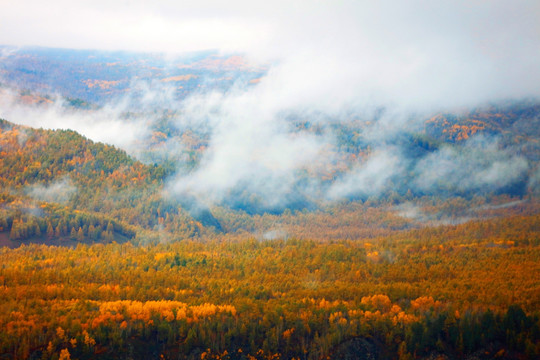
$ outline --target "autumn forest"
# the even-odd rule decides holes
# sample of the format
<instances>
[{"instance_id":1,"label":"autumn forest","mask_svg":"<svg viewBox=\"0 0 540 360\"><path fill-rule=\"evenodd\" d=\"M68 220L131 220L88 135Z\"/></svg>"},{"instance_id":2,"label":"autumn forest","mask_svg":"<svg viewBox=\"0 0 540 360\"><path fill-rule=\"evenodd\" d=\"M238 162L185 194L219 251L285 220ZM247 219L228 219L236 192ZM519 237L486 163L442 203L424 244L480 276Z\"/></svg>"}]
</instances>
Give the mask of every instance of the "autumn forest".
<instances>
[{"instance_id":1,"label":"autumn forest","mask_svg":"<svg viewBox=\"0 0 540 360\"><path fill-rule=\"evenodd\" d=\"M495 102L483 106L408 115L393 123L394 113L382 107L370 113L350 112L330 118L315 112L284 112L269 122L260 119L246 136L242 122L211 123L214 118L234 118L213 102L202 110L188 101L190 94L234 93L239 83L250 92L265 81L266 68L251 68L243 57L201 52L173 67L157 56L28 48L0 58L0 111L0 147L0 359L415 359L540 359L540 102L531 99ZM193 106L173 107L170 98L164 105L128 80L133 76L152 80L159 90ZM59 118L78 127L47 125L48 118ZM114 117L109 128L84 127ZM113 111L107 102L111 97L119 101ZM106 131L116 136L101 140Z\"/></svg>"}]
</instances>

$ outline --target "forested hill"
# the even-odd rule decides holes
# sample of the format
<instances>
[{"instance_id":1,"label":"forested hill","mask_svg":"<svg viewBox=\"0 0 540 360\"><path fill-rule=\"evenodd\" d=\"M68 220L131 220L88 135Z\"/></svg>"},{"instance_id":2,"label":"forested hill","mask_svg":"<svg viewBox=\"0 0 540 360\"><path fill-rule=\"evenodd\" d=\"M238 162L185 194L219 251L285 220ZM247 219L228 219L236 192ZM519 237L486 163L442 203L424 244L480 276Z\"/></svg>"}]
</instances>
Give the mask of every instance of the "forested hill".
<instances>
[{"instance_id":1,"label":"forested hill","mask_svg":"<svg viewBox=\"0 0 540 360\"><path fill-rule=\"evenodd\" d=\"M119 98L128 94L139 99L143 98L144 89L141 83L153 81L174 90L174 98L183 98L195 90L203 88L208 89L229 89L239 78L245 83L258 78L264 73L265 69L252 67L243 57L235 54L221 55L214 51L201 51L171 58L159 54L47 48L33 47L14 48L0 45L0 73L2 77L0 82L10 87L22 88L45 95L56 94L71 98L79 99L78 103L104 104L112 98Z\"/></svg>"},{"instance_id":2,"label":"forested hill","mask_svg":"<svg viewBox=\"0 0 540 360\"><path fill-rule=\"evenodd\" d=\"M225 203L206 208L189 203L194 200L167 192L179 163L144 164L120 149L92 141L71 130L35 129L0 120L0 330L0 358L87 359L155 358L172 359L296 359L353 358L446 359L537 359L540 353L539 287L540 281L540 184L538 135L525 126L537 120L536 112L496 122L498 111L479 114L441 114L428 120L423 132L400 134L384 145L399 147L409 161L408 179L395 176L380 196L348 196L332 202L312 201L315 206L271 212L252 212ZM356 166L378 162L367 132L362 132L361 122L333 126L338 141L334 166L325 181L332 183ZM496 134L497 142L485 137L479 144L453 134L455 128L466 134L474 122L476 133ZM409 186L437 171L444 171L425 191ZM205 149L193 134L185 137L202 153ZM475 169L477 183L461 187ZM185 176L198 167L199 156L193 156L193 167L185 169ZM302 172L302 180L322 175ZM178 128L172 140L185 134ZM451 164L457 175L444 170Z\"/></svg>"},{"instance_id":3,"label":"forested hill","mask_svg":"<svg viewBox=\"0 0 540 360\"><path fill-rule=\"evenodd\" d=\"M0 186L2 194L0 212L3 243L14 246L26 240L50 243L72 244L76 242L111 241L155 242L218 236L222 233L241 236L247 234L265 239L290 237L305 237L313 239L356 239L388 235L393 232L428 225L453 224L477 218L538 213L538 147L535 132L523 128L531 118L536 119L536 107L521 107L501 113L498 108L488 112L459 115L442 114L427 120L423 133L402 137L395 140L412 160L409 164L423 164L437 168L442 163L455 160L465 168L482 170L487 179L483 189L478 185L460 188L463 179L451 174L424 193L412 187L418 180L405 177L394 180L394 187L377 197L347 199L337 202L325 202L317 199L296 203L296 208L286 207L278 212L251 212L255 197L247 191L229 194L237 203L214 204L210 209L188 195L167 194L167 184L180 164L168 161L145 165L122 150L106 144L94 142L70 130L45 130L19 126L5 120L0 120ZM344 127L334 130L339 144L332 151L338 152L340 160L324 171L338 171L326 179L321 177L322 183L331 183L340 177L340 169L350 170L356 158L361 156L369 161L373 155L367 136L360 129ZM480 124L479 118L484 118L483 127L474 130L479 133L496 128L503 137L496 150L492 147L476 150L465 142L449 135L453 129L470 129L468 122L475 121ZM498 176L497 182L505 181L504 168L497 170L502 160L492 161L494 156L499 156L510 165L516 154L520 156L520 164L527 164L529 170L507 175L513 180L504 186L492 187L488 176ZM305 174L301 181L318 181L321 174ZM166 141L185 139L185 134L177 130ZM151 150L159 144L143 144ZM188 137L192 142L198 140L197 136ZM204 149L195 142L192 148ZM497 126L496 118L502 118ZM352 138L346 134L358 134Z\"/></svg>"},{"instance_id":4,"label":"forested hill","mask_svg":"<svg viewBox=\"0 0 540 360\"><path fill-rule=\"evenodd\" d=\"M520 102L511 102L501 103L457 113L439 113L429 118L425 123L424 130L426 135L445 142L462 142L478 134L496 136L502 136L505 145L526 143L528 141L535 143L540 136L540 103L525 100Z\"/></svg>"},{"instance_id":5,"label":"forested hill","mask_svg":"<svg viewBox=\"0 0 540 360\"><path fill-rule=\"evenodd\" d=\"M67 238L81 229L84 235L78 238L104 239L107 225L112 221L117 233L133 238L136 228L140 231L162 228L173 231L180 237L194 236L202 229L202 225L196 222L176 204L164 200L161 190L166 173L163 167L156 165L145 165L127 155L124 151L108 145L94 142L70 130L47 130L24 127L2 120L0 124L0 186L4 191L2 212L4 228L11 229L13 224L22 229L19 234L12 234L12 239L22 239L47 234L47 226L52 225L54 233ZM112 219L99 221L93 219L97 214ZM83 214L91 214L89 221ZM57 212L62 207L62 216Z\"/></svg>"}]
</instances>

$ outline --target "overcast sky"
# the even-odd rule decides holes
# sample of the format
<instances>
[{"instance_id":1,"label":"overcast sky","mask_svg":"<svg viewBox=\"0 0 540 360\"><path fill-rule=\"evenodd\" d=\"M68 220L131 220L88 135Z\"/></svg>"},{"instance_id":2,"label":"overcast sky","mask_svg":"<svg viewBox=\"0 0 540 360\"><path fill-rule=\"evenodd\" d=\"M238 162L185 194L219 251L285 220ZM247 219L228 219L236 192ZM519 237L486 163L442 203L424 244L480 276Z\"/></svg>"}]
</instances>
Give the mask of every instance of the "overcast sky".
<instances>
[{"instance_id":1,"label":"overcast sky","mask_svg":"<svg viewBox=\"0 0 540 360\"><path fill-rule=\"evenodd\" d=\"M283 97L305 92L306 105L321 102L338 107L361 99L409 105L445 103L450 106L501 98L540 95L540 1L501 0L430 1L305 1L185 0L181 1L113 0L0 0L0 45L33 45L55 47L176 52L213 49L246 53L253 61L280 63L273 76L280 78L284 76L292 87Z\"/></svg>"}]
</instances>

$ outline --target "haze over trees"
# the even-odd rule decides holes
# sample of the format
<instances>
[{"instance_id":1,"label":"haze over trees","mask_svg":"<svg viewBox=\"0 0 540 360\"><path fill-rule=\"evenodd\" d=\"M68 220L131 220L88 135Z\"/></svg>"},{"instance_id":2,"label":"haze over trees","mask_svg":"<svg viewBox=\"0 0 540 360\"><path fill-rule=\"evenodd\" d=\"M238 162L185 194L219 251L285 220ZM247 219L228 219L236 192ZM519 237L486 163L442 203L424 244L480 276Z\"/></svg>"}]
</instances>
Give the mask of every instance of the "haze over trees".
<instances>
[{"instance_id":1,"label":"haze over trees","mask_svg":"<svg viewBox=\"0 0 540 360\"><path fill-rule=\"evenodd\" d=\"M288 68L251 65L245 56L209 51L175 57L127 52L83 51L61 49L0 47L0 130L0 359L326 359L357 358L406 359L460 358L467 359L534 359L540 357L540 103L533 98L486 102L479 105L406 112L391 105L341 107L341 96L335 105L313 102L310 86L300 86L307 100L287 86L276 88Z\"/></svg>"},{"instance_id":2,"label":"haze over trees","mask_svg":"<svg viewBox=\"0 0 540 360\"><path fill-rule=\"evenodd\" d=\"M483 356L534 357L539 356L539 304L538 289L540 230L537 197L532 189L519 193L440 197L396 193L390 198L357 199L313 209L254 214L228 205L194 211L191 203L161 195L170 172L166 164L146 165L113 147L93 142L72 131L37 130L2 121L0 134L2 183L0 222L4 244L17 249L1 248L1 353L14 358L122 358L129 355L139 358L336 358L357 354L385 358L419 358L441 353L451 357Z\"/></svg>"}]
</instances>

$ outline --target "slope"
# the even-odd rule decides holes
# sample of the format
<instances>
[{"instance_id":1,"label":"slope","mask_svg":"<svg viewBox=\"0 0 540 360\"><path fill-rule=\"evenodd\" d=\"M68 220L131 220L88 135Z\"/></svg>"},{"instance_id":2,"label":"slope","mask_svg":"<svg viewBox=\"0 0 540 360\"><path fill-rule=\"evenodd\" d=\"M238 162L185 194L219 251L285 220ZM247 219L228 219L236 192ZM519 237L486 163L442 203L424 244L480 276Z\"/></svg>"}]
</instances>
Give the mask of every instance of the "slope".
<instances>
[{"instance_id":1,"label":"slope","mask_svg":"<svg viewBox=\"0 0 540 360\"><path fill-rule=\"evenodd\" d=\"M0 188L12 197L4 197L3 201L9 214L3 217L12 219L7 223L10 230L14 218L16 224L29 222L32 227L34 220L41 218L33 215L29 209L38 202L40 208L48 208L50 203L61 204L71 211L105 215L129 225L139 230L157 231L164 228L180 238L194 236L202 229L201 225L194 222L193 218L174 202L164 200L161 192L165 171L161 166L145 165L131 158L123 151L108 145L93 142L70 130L53 130L34 129L15 125L3 120L0 123ZM78 226L74 224L59 233L63 236L69 236L73 227L77 231L81 226L85 237L92 236L88 232L89 223L80 220ZM41 221L40 233L46 233L46 228ZM52 210L49 216L58 211ZM27 238L23 235L15 238Z\"/></svg>"}]
</instances>

